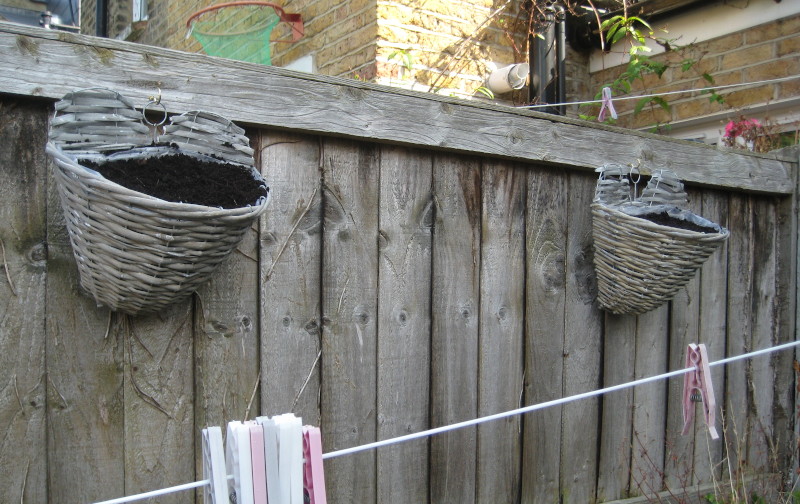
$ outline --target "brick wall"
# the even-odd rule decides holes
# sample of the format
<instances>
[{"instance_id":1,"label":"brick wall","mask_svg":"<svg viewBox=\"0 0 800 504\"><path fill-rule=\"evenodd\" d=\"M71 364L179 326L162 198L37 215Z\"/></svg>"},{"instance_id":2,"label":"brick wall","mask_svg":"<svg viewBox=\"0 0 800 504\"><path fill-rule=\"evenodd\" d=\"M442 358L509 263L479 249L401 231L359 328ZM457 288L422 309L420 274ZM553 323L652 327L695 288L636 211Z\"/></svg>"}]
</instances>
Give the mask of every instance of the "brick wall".
<instances>
[{"instance_id":1,"label":"brick wall","mask_svg":"<svg viewBox=\"0 0 800 504\"><path fill-rule=\"evenodd\" d=\"M696 44L695 46L654 56L656 60L671 63L670 67L661 78L651 74L642 82L636 82L631 94L647 94L701 88L710 84L701 77L704 72L712 76L716 85L736 84L792 76L800 73L800 16L794 16ZM708 95L690 94L681 94L665 97L670 105L670 111L659 108L645 110L637 115L632 114L636 101L616 101L615 105L620 117L618 125L626 127L640 128L659 123L673 123L726 112L733 114L748 107L800 96L800 84L796 80L785 82L719 91L725 100L723 104L709 102ZM590 87L592 95L604 85L614 80L621 71L622 67L614 67L591 75ZM679 63L686 58L694 58L699 62L689 71L682 71Z\"/></svg>"},{"instance_id":2,"label":"brick wall","mask_svg":"<svg viewBox=\"0 0 800 504\"><path fill-rule=\"evenodd\" d=\"M303 56L313 54L317 73L325 75L355 77L371 81L375 75L375 64L377 41L377 0L352 0L345 2L333 0L287 0L283 6L286 11L301 14L304 21L305 33L303 39L293 44L273 44L273 64L283 66ZM286 36L288 32L286 27L279 27L276 36Z\"/></svg>"},{"instance_id":3,"label":"brick wall","mask_svg":"<svg viewBox=\"0 0 800 504\"><path fill-rule=\"evenodd\" d=\"M378 43L376 80L382 83L400 85L405 81L408 87L425 91L436 91L470 96L479 87L484 85L489 73L498 66L526 61L525 39L513 26L517 20L517 4L487 0L430 0L425 2L403 1L378 1ZM398 51L402 51L410 55L413 65L410 72L404 68L400 57L389 58ZM499 9L497 4L505 4L505 9ZM516 45L517 54L512 45L512 41Z\"/></svg>"}]
</instances>

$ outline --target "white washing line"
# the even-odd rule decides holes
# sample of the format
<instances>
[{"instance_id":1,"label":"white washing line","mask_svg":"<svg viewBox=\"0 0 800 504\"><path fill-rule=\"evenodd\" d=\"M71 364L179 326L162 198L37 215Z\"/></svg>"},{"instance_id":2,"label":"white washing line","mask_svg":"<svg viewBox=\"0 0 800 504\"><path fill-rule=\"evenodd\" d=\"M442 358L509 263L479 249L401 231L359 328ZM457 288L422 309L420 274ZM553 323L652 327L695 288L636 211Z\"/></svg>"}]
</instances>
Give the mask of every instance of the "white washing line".
<instances>
[{"instance_id":1,"label":"white washing line","mask_svg":"<svg viewBox=\"0 0 800 504\"><path fill-rule=\"evenodd\" d=\"M708 91L713 91L739 87L753 86L776 83L800 79L800 75L796 75L785 77L758 81L707 87L694 89L681 90L659 93L614 97L613 96L612 101L617 101L647 98ZM529 109L575 105L595 104L602 103L602 99L592 100L547 104L525 105L516 108L525 108Z\"/></svg>"},{"instance_id":2,"label":"white washing line","mask_svg":"<svg viewBox=\"0 0 800 504\"><path fill-rule=\"evenodd\" d=\"M323 460L379 448L386 446L428 437L439 434L513 416L519 415L592 397L685 374L696 370L695 366L685 368L625 383L520 408L504 412L452 424L393 438L326 453L322 455ZM210 479L194 482L135 495L99 502L95 504L119 504L154 497L205 486L211 483ZM710 362L709 367L722 365L791 348L800 345L800 340Z\"/></svg>"}]
</instances>

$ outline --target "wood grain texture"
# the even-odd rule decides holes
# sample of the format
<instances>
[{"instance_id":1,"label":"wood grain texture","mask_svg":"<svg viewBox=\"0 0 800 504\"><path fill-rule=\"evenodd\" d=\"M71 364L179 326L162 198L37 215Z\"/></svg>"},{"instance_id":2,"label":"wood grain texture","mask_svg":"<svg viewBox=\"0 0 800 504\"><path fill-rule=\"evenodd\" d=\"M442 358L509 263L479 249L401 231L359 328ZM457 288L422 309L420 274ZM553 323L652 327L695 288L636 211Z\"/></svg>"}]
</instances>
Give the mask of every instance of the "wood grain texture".
<instances>
[{"instance_id":1,"label":"wood grain texture","mask_svg":"<svg viewBox=\"0 0 800 504\"><path fill-rule=\"evenodd\" d=\"M323 145L324 185L323 263L322 276L323 293L322 414L323 438L326 452L376 441L377 320L378 245L379 150L373 146L338 140L326 140ZM326 464L326 485L335 502L374 502L376 498L376 456L374 450L332 460Z\"/></svg>"},{"instance_id":2,"label":"wood grain texture","mask_svg":"<svg viewBox=\"0 0 800 504\"><path fill-rule=\"evenodd\" d=\"M597 488L597 500L602 501L609 500L628 495L630 487L630 476L633 442L632 437L633 399L634 390L629 388L602 396L602 418L599 453ZM633 316L605 313L603 348L604 355L603 368L603 384L606 388L635 380L636 328L637 318Z\"/></svg>"},{"instance_id":3,"label":"wood grain texture","mask_svg":"<svg viewBox=\"0 0 800 504\"><path fill-rule=\"evenodd\" d=\"M776 315L777 333L776 344L787 343L797 339L797 325L793 315L797 307L797 292L794 283L798 276L797 262L798 258L798 190L790 197L776 198L777 235L776 246L776 287L778 303ZM798 468L797 461L792 459L800 455L793 447L793 441L800 439L795 434L799 417L795 415L797 391L798 393L795 365L797 352L784 351L775 355L771 363L776 369L774 392L773 420L775 431L775 461L778 467ZM795 145L780 152L800 161L800 146ZM797 188L800 178L800 170L794 169L790 172ZM795 380L794 389L780 385Z\"/></svg>"},{"instance_id":4,"label":"wood grain texture","mask_svg":"<svg viewBox=\"0 0 800 504\"><path fill-rule=\"evenodd\" d=\"M481 177L479 163L474 159L446 156L435 156L433 169L435 209L432 264L431 361L431 428L477 417L478 400L478 355L481 206ZM433 437L430 442L431 502L458 502L467 504L475 501L477 441L475 428L471 427Z\"/></svg>"},{"instance_id":5,"label":"wood grain texture","mask_svg":"<svg viewBox=\"0 0 800 504\"><path fill-rule=\"evenodd\" d=\"M665 440L664 425L666 413L667 385L663 380L633 388L632 451L630 478L630 492L636 495L651 495L660 491L663 485ZM668 363L668 343L669 305L665 304L654 310L638 316L637 321L635 359L635 379L642 378L666 372Z\"/></svg>"},{"instance_id":6,"label":"wood grain texture","mask_svg":"<svg viewBox=\"0 0 800 504\"><path fill-rule=\"evenodd\" d=\"M260 381L260 326L258 232L255 222L244 236L241 242L219 267L210 280L195 293L193 313L194 357L194 431L197 477L202 475L201 439L200 430L208 426L221 426L224 433L227 422L254 418L260 411L258 388Z\"/></svg>"},{"instance_id":7,"label":"wood grain texture","mask_svg":"<svg viewBox=\"0 0 800 504\"><path fill-rule=\"evenodd\" d=\"M192 303L189 299L165 309L161 313L134 317L125 317L121 329L125 350L124 414L125 418L125 494L139 493L170 486L182 481L192 481L195 476L196 459L202 459L200 451L195 452L193 336L192 331ZM185 503L193 501L189 491L161 497L159 501L165 503Z\"/></svg>"},{"instance_id":8,"label":"wood grain texture","mask_svg":"<svg viewBox=\"0 0 800 504\"><path fill-rule=\"evenodd\" d=\"M769 347L776 343L778 335L776 315L779 302L777 298L776 265L777 218L774 204L762 198L756 198L753 207L754 243L753 282L754 294L752 299L753 335L750 349L755 350ZM773 453L774 432L773 417L774 386L776 374L770 358L757 358L749 361L750 376L748 381L751 409L747 434L747 463L757 471L769 470Z\"/></svg>"},{"instance_id":9,"label":"wood grain texture","mask_svg":"<svg viewBox=\"0 0 800 504\"><path fill-rule=\"evenodd\" d=\"M728 274L727 301L727 325L728 333L726 349L726 357L739 355L752 350L754 284L753 267L755 245L753 223L753 198L732 194L729 200L729 229L731 233L727 246L729 267ZM724 400L720 402L724 409L720 420L726 433L725 442L728 463L725 468L736 472L747 461L747 450L748 418L751 407L748 381L750 361L737 361L726 366L725 395Z\"/></svg>"},{"instance_id":10,"label":"wood grain texture","mask_svg":"<svg viewBox=\"0 0 800 504\"><path fill-rule=\"evenodd\" d=\"M706 453L704 441L702 447L696 443L701 438L694 435L697 433L702 434L703 418L701 405L693 404L695 410L695 419L688 434L682 435L684 425L682 399L684 378L677 377L666 381L668 386L666 407L667 413L665 428L664 486L676 495L683 496L685 489L691 487L695 478L695 455ZM668 363L669 370L685 368L686 351L689 343L706 343L704 334L700 333L701 313L701 273L699 270L695 275L676 295L670 303ZM688 209L702 216L702 195L697 191L687 190L689 201ZM703 464L708 467L708 456Z\"/></svg>"},{"instance_id":11,"label":"wood grain texture","mask_svg":"<svg viewBox=\"0 0 800 504\"><path fill-rule=\"evenodd\" d=\"M374 141L411 144L431 148L593 169L607 162L628 163L639 159L643 174L659 168L669 168L689 183L762 192L790 193L793 188L785 163L766 156L745 155L658 136L513 108L396 89L352 80L288 71L283 69L117 41L2 23L0 27L0 67L12 70L0 74L0 88L9 93L59 98L70 91L91 85L112 88L144 105L158 88L163 92L163 103L170 111L203 110L218 113L235 121Z\"/></svg>"},{"instance_id":12,"label":"wood grain texture","mask_svg":"<svg viewBox=\"0 0 800 504\"><path fill-rule=\"evenodd\" d=\"M698 341L705 344L711 361L718 360L725 356L727 331L726 319L728 264L727 243L723 243L706 261L700 271L700 312ZM701 415L696 423L694 462L695 484L702 485L719 481L723 474L721 470L724 459L723 442L719 440L712 440ZM728 217L728 199L726 195L713 191L708 191L699 197L702 201L702 216L726 228L729 226ZM711 371L711 375L717 403L717 419L715 426L719 434L724 435L719 411L722 401L719 395L724 389L726 370L724 366L715 366Z\"/></svg>"},{"instance_id":13,"label":"wood grain texture","mask_svg":"<svg viewBox=\"0 0 800 504\"><path fill-rule=\"evenodd\" d=\"M380 209L379 254L377 402L378 411L377 438L386 439L424 430L429 428L431 303L431 265L433 218L432 177L432 159L428 154L397 147L382 147L380 163ZM429 497L428 442L422 440L377 450L377 503L427 502Z\"/></svg>"},{"instance_id":14,"label":"wood grain texture","mask_svg":"<svg viewBox=\"0 0 800 504\"><path fill-rule=\"evenodd\" d=\"M525 209L527 180L525 171L507 163L484 163L482 167L482 208L480 290L478 416L484 416L518 408L522 398L524 354L525 288ZM477 441L477 503L517 502L520 486L522 418L516 416L478 426Z\"/></svg>"},{"instance_id":15,"label":"wood grain texture","mask_svg":"<svg viewBox=\"0 0 800 504\"><path fill-rule=\"evenodd\" d=\"M541 169L528 171L526 230L526 301L525 380L524 399L526 406L563 397L564 312L566 301L566 281L568 186L566 178L554 171ZM556 502L560 501L561 471L560 459L561 439L561 407L553 407L526 415L523 420L523 447L521 501L525 503Z\"/></svg>"},{"instance_id":16,"label":"wood grain texture","mask_svg":"<svg viewBox=\"0 0 800 504\"><path fill-rule=\"evenodd\" d=\"M321 305L322 188L320 181L320 142L318 138L264 130L260 136L261 171L270 188L271 198L267 212L261 219L259 262L261 327L260 331L262 415L274 415L292 411L303 418L305 424L320 425Z\"/></svg>"},{"instance_id":17,"label":"wood grain texture","mask_svg":"<svg viewBox=\"0 0 800 504\"><path fill-rule=\"evenodd\" d=\"M106 309L97 307L94 300L81 291L76 265L52 176L48 184L47 262L46 325L47 348L46 353L47 408L48 498L53 503L93 502L125 495L124 409L124 341L117 318Z\"/></svg>"},{"instance_id":18,"label":"wood grain texture","mask_svg":"<svg viewBox=\"0 0 800 504\"><path fill-rule=\"evenodd\" d=\"M46 392L47 382L45 362L46 264L47 251L46 198L47 166L40 146L44 139L49 110L40 103L25 101L15 103L3 98L0 102L0 184L0 201L14 203L0 205L0 328L0 469L0 487L7 502L44 502L48 501L47 472Z\"/></svg>"},{"instance_id":19,"label":"wood grain texture","mask_svg":"<svg viewBox=\"0 0 800 504\"><path fill-rule=\"evenodd\" d=\"M597 294L597 290L593 264L591 203L595 195L596 178L580 174L570 174L569 185L566 294L564 320L565 331L564 342L564 397L599 389L601 384L600 373L602 366L602 315L593 304ZM595 499L597 470L597 438L600 432L599 399L591 398L564 405L562 412L561 489L563 500L573 502L590 502Z\"/></svg>"}]
</instances>

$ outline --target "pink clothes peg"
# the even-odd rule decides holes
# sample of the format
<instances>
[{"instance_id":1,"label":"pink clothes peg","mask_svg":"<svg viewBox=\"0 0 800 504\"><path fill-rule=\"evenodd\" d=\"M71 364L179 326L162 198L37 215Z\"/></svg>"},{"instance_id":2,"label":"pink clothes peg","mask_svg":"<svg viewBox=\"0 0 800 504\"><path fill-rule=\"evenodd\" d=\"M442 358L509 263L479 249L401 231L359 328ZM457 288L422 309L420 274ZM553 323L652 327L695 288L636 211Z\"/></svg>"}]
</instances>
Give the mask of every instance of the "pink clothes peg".
<instances>
[{"instance_id":1,"label":"pink clothes peg","mask_svg":"<svg viewBox=\"0 0 800 504\"><path fill-rule=\"evenodd\" d=\"M607 110L613 119L617 119L618 116L614 107L612 99L612 93L610 87L604 87L602 90L602 102L600 111L598 115L598 121L603 123Z\"/></svg>"},{"instance_id":2,"label":"pink clothes peg","mask_svg":"<svg viewBox=\"0 0 800 504\"><path fill-rule=\"evenodd\" d=\"M325 485L322 456L322 446L320 429L312 426L303 426L303 457L304 461L303 476L303 481L305 502L312 504L327 504L325 489Z\"/></svg>"},{"instance_id":3,"label":"pink clothes peg","mask_svg":"<svg viewBox=\"0 0 800 504\"><path fill-rule=\"evenodd\" d=\"M687 434L691 427L695 412L695 406L692 400L692 395L699 394L702 400L704 411L704 419L713 440L719 438L715 425L715 417L716 403L711 380L711 376L706 348L704 344L688 344L685 363L687 368L694 366L694 370L685 374L683 394L683 411L684 425L682 434Z\"/></svg>"},{"instance_id":4,"label":"pink clothes peg","mask_svg":"<svg viewBox=\"0 0 800 504\"><path fill-rule=\"evenodd\" d=\"M251 453L252 461L252 470L253 492L254 504L268 504L267 491L267 486L265 456L265 450L264 431L262 425L252 422L247 422L250 432Z\"/></svg>"}]
</instances>

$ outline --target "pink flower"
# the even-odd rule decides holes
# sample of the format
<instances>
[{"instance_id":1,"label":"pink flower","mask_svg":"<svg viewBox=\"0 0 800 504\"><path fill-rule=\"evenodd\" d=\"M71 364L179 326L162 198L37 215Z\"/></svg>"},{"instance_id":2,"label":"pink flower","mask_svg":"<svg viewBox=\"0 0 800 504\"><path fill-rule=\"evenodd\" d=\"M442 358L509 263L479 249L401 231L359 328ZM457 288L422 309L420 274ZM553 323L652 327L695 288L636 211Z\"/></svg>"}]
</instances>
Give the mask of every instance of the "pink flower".
<instances>
[{"instance_id":1,"label":"pink flower","mask_svg":"<svg viewBox=\"0 0 800 504\"><path fill-rule=\"evenodd\" d=\"M725 127L724 137L729 138L734 138L745 135L762 127L758 120L745 118L744 117L737 121L730 121Z\"/></svg>"}]
</instances>

